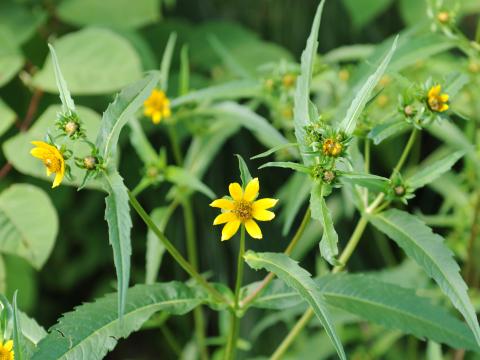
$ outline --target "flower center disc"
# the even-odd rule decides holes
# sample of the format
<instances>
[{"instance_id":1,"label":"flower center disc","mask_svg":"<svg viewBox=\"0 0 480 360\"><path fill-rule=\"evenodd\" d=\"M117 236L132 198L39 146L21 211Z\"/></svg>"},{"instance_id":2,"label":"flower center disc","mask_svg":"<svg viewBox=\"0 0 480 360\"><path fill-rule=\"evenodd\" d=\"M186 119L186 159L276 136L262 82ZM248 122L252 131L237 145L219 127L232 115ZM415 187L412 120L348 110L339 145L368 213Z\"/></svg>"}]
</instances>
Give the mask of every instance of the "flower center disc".
<instances>
[{"instance_id":1,"label":"flower center disc","mask_svg":"<svg viewBox=\"0 0 480 360\"><path fill-rule=\"evenodd\" d=\"M239 201L236 201L234 205L234 209L233 211L238 218L243 221L245 221L252 218L252 205L250 202L243 200Z\"/></svg>"},{"instance_id":2,"label":"flower center disc","mask_svg":"<svg viewBox=\"0 0 480 360\"><path fill-rule=\"evenodd\" d=\"M54 157L47 157L44 159L44 163L48 170L52 172L52 173L56 173L60 171L60 166L61 168L60 161ZM0 360L2 360L1 358L0 356Z\"/></svg>"}]
</instances>

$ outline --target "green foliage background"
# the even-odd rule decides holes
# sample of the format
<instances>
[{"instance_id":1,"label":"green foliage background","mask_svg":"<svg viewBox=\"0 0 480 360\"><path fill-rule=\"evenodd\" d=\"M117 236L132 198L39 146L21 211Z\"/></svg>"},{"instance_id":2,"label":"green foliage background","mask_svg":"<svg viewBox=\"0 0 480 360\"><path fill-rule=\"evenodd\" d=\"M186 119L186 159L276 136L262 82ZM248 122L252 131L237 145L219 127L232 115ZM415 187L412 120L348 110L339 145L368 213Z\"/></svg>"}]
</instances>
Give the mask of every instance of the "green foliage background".
<instances>
[{"instance_id":1,"label":"green foliage background","mask_svg":"<svg viewBox=\"0 0 480 360\"><path fill-rule=\"evenodd\" d=\"M40 259L31 253L5 250L0 259L0 289L10 297L18 289L18 306L46 328L56 323L60 315L83 303L111 292L116 287L112 255L104 213L104 195L95 181L79 193L67 185L50 191L50 184L41 179L44 169L29 154L29 141L41 138L60 110L52 64L47 58L47 41L53 42L78 111L91 134L96 134L101 114L121 88L141 77L143 72L158 68L171 31L177 34L169 83L169 97L174 98L178 93L181 46L187 44L190 67L190 85L193 90L224 83L241 76L252 79L258 78L257 68L263 64L284 60L299 62L318 2L313 0L176 0L63 0L1 0L0 10L0 164L12 163L13 169L3 168L0 186L0 208L31 207L32 215L19 227L28 229L27 238L42 237L55 244L49 258L46 249L39 249ZM418 0L329 0L324 10L319 40L319 53L334 59L333 49L346 45L379 43L407 28L427 21L425 1ZM219 230L210 225L216 213L208 207L209 198L198 191L193 199L201 269L208 269L216 280L233 284L238 241L219 243ZM228 183L238 180L238 163L233 154L240 154L246 159L278 144L279 140L255 135L255 126L243 128L228 139L209 166L203 180L218 196L224 194ZM405 266L398 279L408 287L434 291L417 269L403 262L405 256L384 235L369 229L349 265L350 270L374 271L389 266ZM413 354L423 351L426 345L409 337L401 338L392 330L392 350L380 342L381 327L373 326L364 333L341 331L347 347L361 359L377 358L400 359L405 348ZM107 358L168 359L176 356L156 328L137 333L122 341ZM421 189L407 207L410 212L435 215L445 199L470 207L467 190L449 177L443 177L432 187ZM131 284L144 282L147 231L140 219L133 213ZM129 188L134 188L145 168L129 140L133 130L120 135L121 160L119 170ZM250 339L257 354L269 354L295 322L285 314L285 319L271 320L275 325ZM387 176L400 154L404 138L397 137L380 145L372 155L372 172ZM456 213L438 228L458 258L466 259L466 235L461 213ZM288 170L271 169L255 170L263 161L250 160L248 164L253 175L260 176L263 196L274 195L291 176ZM281 252L287 244L280 222L264 223L262 230L267 235L263 241L248 241L248 248L260 252ZM412 76L425 81L425 74L442 75L446 69L465 65L455 54L437 59L424 54L418 65L432 68L411 69ZM351 234L353 205L339 195L329 199L340 240ZM478 1L464 0L460 26L469 37L474 38L480 8ZM138 198L147 210L163 206L171 185L164 183L143 192ZM182 211L177 210L166 228L166 234L182 253L186 253ZM169 319L168 324L178 343L189 343L191 334L191 319L191 315ZM157 281L186 280L188 276L165 254ZM156 127L143 117L142 125L156 149L168 145L165 124ZM195 119L177 125L182 151L190 146L190 134L202 132L202 124ZM437 137L426 134L413 150L412 163L429 155L439 144ZM296 250L297 258L308 253L318 242L313 228L303 247ZM402 60L411 65L417 62L416 56L437 44L433 35L417 52ZM312 253L301 261L304 268L325 270L324 265ZM248 312L242 324L246 328L255 327L259 311ZM313 343L304 337L297 349L297 356L308 352ZM215 334L216 330L217 313L209 313L210 333ZM260 279L260 275L248 269L245 284ZM208 109L228 117L232 108ZM478 292L474 290L471 295L477 309L480 302ZM334 70L352 69L348 60ZM268 108L260 108L259 113L268 118ZM173 153L167 149L168 162L173 164ZM225 122L222 129L239 127ZM397 275L392 271L384 276L393 279ZM435 293L434 297L439 303L446 302ZM446 41L437 46L450 48ZM372 348L383 355L376 358ZM327 341L319 336L317 344ZM444 341L444 335L439 334L438 341ZM229 55L222 59L222 50Z\"/></svg>"}]
</instances>

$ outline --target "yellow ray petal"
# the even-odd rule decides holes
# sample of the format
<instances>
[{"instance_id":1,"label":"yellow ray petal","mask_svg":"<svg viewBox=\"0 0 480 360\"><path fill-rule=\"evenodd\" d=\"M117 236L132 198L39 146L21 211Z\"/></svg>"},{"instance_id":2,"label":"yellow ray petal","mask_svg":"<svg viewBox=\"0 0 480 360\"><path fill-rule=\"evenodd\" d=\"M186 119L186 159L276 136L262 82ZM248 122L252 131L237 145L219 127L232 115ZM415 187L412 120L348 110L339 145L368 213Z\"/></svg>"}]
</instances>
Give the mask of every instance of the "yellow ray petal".
<instances>
[{"instance_id":1,"label":"yellow ray petal","mask_svg":"<svg viewBox=\"0 0 480 360\"><path fill-rule=\"evenodd\" d=\"M449 109L449 105L447 104L443 104L439 110L441 112L443 112Z\"/></svg>"},{"instance_id":2,"label":"yellow ray petal","mask_svg":"<svg viewBox=\"0 0 480 360\"><path fill-rule=\"evenodd\" d=\"M233 236L234 236L236 232L237 232L240 225L240 221L238 220L237 220L226 223L222 230L222 236L221 240L223 241L228 240Z\"/></svg>"},{"instance_id":3,"label":"yellow ray petal","mask_svg":"<svg viewBox=\"0 0 480 360\"><path fill-rule=\"evenodd\" d=\"M436 86L431 87L428 93L428 97L432 97L437 96L439 95L441 90L441 86L440 85L436 85Z\"/></svg>"},{"instance_id":4,"label":"yellow ray petal","mask_svg":"<svg viewBox=\"0 0 480 360\"><path fill-rule=\"evenodd\" d=\"M46 157L51 154L50 150L44 149L46 148L37 147L30 150L30 154L35 157L40 159L44 159Z\"/></svg>"},{"instance_id":5,"label":"yellow ray petal","mask_svg":"<svg viewBox=\"0 0 480 360\"><path fill-rule=\"evenodd\" d=\"M54 180L53 185L52 183L52 188L58 187L62 181L64 176L65 175L61 172L57 172L55 177Z\"/></svg>"},{"instance_id":6,"label":"yellow ray petal","mask_svg":"<svg viewBox=\"0 0 480 360\"><path fill-rule=\"evenodd\" d=\"M233 210L234 206L233 202L231 200L225 199L219 199L215 200L211 203L210 204L211 207L214 207L229 210Z\"/></svg>"},{"instance_id":7,"label":"yellow ray petal","mask_svg":"<svg viewBox=\"0 0 480 360\"><path fill-rule=\"evenodd\" d=\"M161 117L161 112L157 111L155 111L152 116L152 121L155 125L156 124L160 123L161 119L162 115Z\"/></svg>"},{"instance_id":8,"label":"yellow ray petal","mask_svg":"<svg viewBox=\"0 0 480 360\"><path fill-rule=\"evenodd\" d=\"M259 188L259 182L258 178L254 178L247 184L244 195L243 199L250 202L252 201L258 196Z\"/></svg>"},{"instance_id":9,"label":"yellow ray petal","mask_svg":"<svg viewBox=\"0 0 480 360\"><path fill-rule=\"evenodd\" d=\"M13 342L12 340L8 340L3 346L5 350L10 351L13 349Z\"/></svg>"},{"instance_id":10,"label":"yellow ray petal","mask_svg":"<svg viewBox=\"0 0 480 360\"><path fill-rule=\"evenodd\" d=\"M258 209L259 210L263 210L268 209L273 207L277 204L278 200L278 199L267 198L263 198L258 200L253 203L253 208L254 210Z\"/></svg>"},{"instance_id":11,"label":"yellow ray petal","mask_svg":"<svg viewBox=\"0 0 480 360\"><path fill-rule=\"evenodd\" d=\"M441 101L445 103L446 102L449 100L449 95L447 94L441 94L439 97Z\"/></svg>"},{"instance_id":12,"label":"yellow ray petal","mask_svg":"<svg viewBox=\"0 0 480 360\"><path fill-rule=\"evenodd\" d=\"M271 211L266 210L262 209L254 209L252 215L256 220L263 221L268 221L272 220L275 216L275 214Z\"/></svg>"},{"instance_id":13,"label":"yellow ray petal","mask_svg":"<svg viewBox=\"0 0 480 360\"><path fill-rule=\"evenodd\" d=\"M226 212L217 216L214 220L213 225L217 225L226 223L231 221L235 221L237 219L234 213L230 212Z\"/></svg>"},{"instance_id":14,"label":"yellow ray petal","mask_svg":"<svg viewBox=\"0 0 480 360\"><path fill-rule=\"evenodd\" d=\"M229 186L229 192L232 198L236 201L241 201L243 198L243 191L239 183L231 183Z\"/></svg>"},{"instance_id":15,"label":"yellow ray petal","mask_svg":"<svg viewBox=\"0 0 480 360\"><path fill-rule=\"evenodd\" d=\"M253 238L258 239L262 239L262 233L260 228L256 222L254 220L250 219L245 222L245 227L249 235Z\"/></svg>"}]
</instances>

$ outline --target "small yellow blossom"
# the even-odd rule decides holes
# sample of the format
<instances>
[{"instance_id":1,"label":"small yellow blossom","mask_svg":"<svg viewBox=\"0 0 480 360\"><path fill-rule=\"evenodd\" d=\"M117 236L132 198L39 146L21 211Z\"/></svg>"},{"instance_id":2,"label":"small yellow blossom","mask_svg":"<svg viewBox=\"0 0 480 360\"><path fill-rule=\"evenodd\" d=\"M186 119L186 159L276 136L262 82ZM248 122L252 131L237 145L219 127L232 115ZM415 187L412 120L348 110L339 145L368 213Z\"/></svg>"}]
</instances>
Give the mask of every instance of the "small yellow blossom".
<instances>
[{"instance_id":1,"label":"small yellow blossom","mask_svg":"<svg viewBox=\"0 0 480 360\"><path fill-rule=\"evenodd\" d=\"M0 341L0 360L14 360L14 354L13 345L13 341L11 340L9 340L4 343Z\"/></svg>"},{"instance_id":2,"label":"small yellow blossom","mask_svg":"<svg viewBox=\"0 0 480 360\"><path fill-rule=\"evenodd\" d=\"M171 116L170 104L170 100L166 96L166 95L162 90L154 89L148 99L144 101L144 115L150 117L153 123L158 125L163 118L167 118Z\"/></svg>"},{"instance_id":3,"label":"small yellow blossom","mask_svg":"<svg viewBox=\"0 0 480 360\"><path fill-rule=\"evenodd\" d=\"M441 86L439 85L434 85L436 86L432 86L428 92L427 98L427 102L429 107L432 111L439 112L443 112L447 110L448 110L449 106L447 103L449 99L449 98L448 94L442 93L441 92Z\"/></svg>"},{"instance_id":4,"label":"small yellow blossom","mask_svg":"<svg viewBox=\"0 0 480 360\"><path fill-rule=\"evenodd\" d=\"M341 70L340 70L338 75L340 79L341 80L345 82L349 80L350 76L350 72L348 70L344 69L343 69Z\"/></svg>"},{"instance_id":5,"label":"small yellow blossom","mask_svg":"<svg viewBox=\"0 0 480 360\"><path fill-rule=\"evenodd\" d=\"M59 186L63 179L65 172L65 161L63 156L59 150L55 147L42 141L32 141L31 143L36 147L31 150L31 155L41 160L45 164L47 176L49 176L53 173L57 174L56 175L53 183L52 188Z\"/></svg>"},{"instance_id":6,"label":"small yellow blossom","mask_svg":"<svg viewBox=\"0 0 480 360\"><path fill-rule=\"evenodd\" d=\"M341 153L343 148L342 144L331 138L327 138L323 143L322 148L324 155L335 157L336 157Z\"/></svg>"},{"instance_id":7,"label":"small yellow blossom","mask_svg":"<svg viewBox=\"0 0 480 360\"><path fill-rule=\"evenodd\" d=\"M445 24L450 20L450 14L446 11L442 11L437 14L437 18L440 23Z\"/></svg>"},{"instance_id":8,"label":"small yellow blossom","mask_svg":"<svg viewBox=\"0 0 480 360\"><path fill-rule=\"evenodd\" d=\"M229 186L229 192L232 200L223 198L213 201L210 206L222 209L222 213L214 219L213 225L225 224L222 231L222 241L229 240L238 230L241 224L244 225L249 235L253 238L258 239L262 239L262 232L255 220L262 221L270 221L276 216L272 211L266 210L275 206L278 200L277 199L265 198L254 201L258 197L259 189L259 182L258 178L253 178L247 185L244 192L239 183L231 183Z\"/></svg>"},{"instance_id":9,"label":"small yellow blossom","mask_svg":"<svg viewBox=\"0 0 480 360\"><path fill-rule=\"evenodd\" d=\"M292 74L287 74L283 76L282 81L284 87L286 88L290 88L295 85L296 80L296 76Z\"/></svg>"}]
</instances>

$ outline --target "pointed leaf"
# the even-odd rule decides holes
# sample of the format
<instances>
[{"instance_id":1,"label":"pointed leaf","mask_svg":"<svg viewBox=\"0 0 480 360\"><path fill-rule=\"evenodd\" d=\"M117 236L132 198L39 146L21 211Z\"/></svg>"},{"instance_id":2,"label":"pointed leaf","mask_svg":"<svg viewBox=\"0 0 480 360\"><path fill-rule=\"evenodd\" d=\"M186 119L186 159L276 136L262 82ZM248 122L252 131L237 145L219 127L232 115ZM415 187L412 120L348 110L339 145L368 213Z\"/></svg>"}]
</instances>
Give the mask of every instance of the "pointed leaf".
<instances>
[{"instance_id":1,"label":"pointed leaf","mask_svg":"<svg viewBox=\"0 0 480 360\"><path fill-rule=\"evenodd\" d=\"M165 178L169 181L179 186L188 188L188 189L201 192L206 196L212 199L216 196L214 192L211 189L195 176L188 171L183 168L175 166L168 166L165 170Z\"/></svg>"},{"instance_id":2,"label":"pointed leaf","mask_svg":"<svg viewBox=\"0 0 480 360\"><path fill-rule=\"evenodd\" d=\"M445 244L443 239L440 235L433 233L431 229L416 217L400 210L392 209L385 212L371 216L371 223L379 230L383 232L398 244L405 252L408 256L417 262L430 277L434 279L442 290L449 298L454 306L461 312L472 331L478 344L480 344L480 329L473 305L471 303L467 293L467 286L459 273L460 268L454 260L452 253Z\"/></svg>"},{"instance_id":3,"label":"pointed leaf","mask_svg":"<svg viewBox=\"0 0 480 360\"><path fill-rule=\"evenodd\" d=\"M308 174L311 174L311 169L307 166L298 163L292 162L269 162L260 166L259 169L261 169L269 167L275 167L291 169L300 172Z\"/></svg>"},{"instance_id":4,"label":"pointed leaf","mask_svg":"<svg viewBox=\"0 0 480 360\"><path fill-rule=\"evenodd\" d=\"M234 154L238 157L240 175L242 182L243 187L245 188L246 186L252 179L250 172L246 163L242 156L238 154Z\"/></svg>"},{"instance_id":5,"label":"pointed leaf","mask_svg":"<svg viewBox=\"0 0 480 360\"><path fill-rule=\"evenodd\" d=\"M326 308L325 300L318 290L317 286L309 273L298 265L298 263L284 254L276 253L256 253L252 251L247 251L244 258L248 265L256 270L263 268L275 274L288 285L296 290L297 292L311 307L328 334L341 359L347 359L342 345L337 335L329 314Z\"/></svg>"},{"instance_id":6,"label":"pointed leaf","mask_svg":"<svg viewBox=\"0 0 480 360\"><path fill-rule=\"evenodd\" d=\"M19 313L17 306L17 291L14 292L12 305L13 309L13 332L14 352L16 360L24 360L24 352L25 344L23 343L22 330Z\"/></svg>"},{"instance_id":7,"label":"pointed leaf","mask_svg":"<svg viewBox=\"0 0 480 360\"><path fill-rule=\"evenodd\" d=\"M124 126L142 105L144 100L148 97L158 82L159 78L159 72L150 72L142 79L126 87L116 96L114 101L107 108L103 115L96 143L100 155L108 165L109 160L116 147L121 130Z\"/></svg>"},{"instance_id":8,"label":"pointed leaf","mask_svg":"<svg viewBox=\"0 0 480 360\"><path fill-rule=\"evenodd\" d=\"M146 267L145 284L153 284L157 278L159 269L162 261L163 255L165 251L165 247L152 230L149 227L147 234L146 261L145 269ZM171 207L162 207L154 209L150 216L152 220L163 233L171 213Z\"/></svg>"},{"instance_id":9,"label":"pointed leaf","mask_svg":"<svg viewBox=\"0 0 480 360\"><path fill-rule=\"evenodd\" d=\"M325 0L322 0L317 8L310 34L307 40L305 48L301 56L301 68L299 77L297 79L294 100L294 119L295 135L301 151L301 153L308 152L309 148L305 140L305 131L304 127L310 123L310 121L317 119L309 119L310 89L315 57L317 52L318 44L318 35L323 8ZM307 157L303 157L304 163L308 164L312 161Z\"/></svg>"},{"instance_id":10,"label":"pointed leaf","mask_svg":"<svg viewBox=\"0 0 480 360\"><path fill-rule=\"evenodd\" d=\"M354 185L358 185L369 189L376 192L384 192L389 182L389 179L379 176L371 174L352 172L341 172L341 181L349 183Z\"/></svg>"},{"instance_id":11,"label":"pointed leaf","mask_svg":"<svg viewBox=\"0 0 480 360\"><path fill-rule=\"evenodd\" d=\"M128 337L132 332L137 331L155 312L164 311L171 314L180 315L187 313L200 304L203 299L191 289L179 282L161 284L145 285L138 285L128 290L128 294L124 317L121 321L116 313L117 301L115 294L110 294L99 300L79 306L73 311L65 314L50 330L48 336L39 343L38 348L31 360L55 359L60 360L100 360L115 347L119 339Z\"/></svg>"},{"instance_id":12,"label":"pointed leaf","mask_svg":"<svg viewBox=\"0 0 480 360\"><path fill-rule=\"evenodd\" d=\"M398 35L394 40L392 45L388 52L385 55L373 74L369 77L357 94L350 106L343 121L340 123L339 127L348 135L352 134L356 126L357 120L369 100L373 90L384 73L396 49L398 39Z\"/></svg>"},{"instance_id":13,"label":"pointed leaf","mask_svg":"<svg viewBox=\"0 0 480 360\"><path fill-rule=\"evenodd\" d=\"M59 93L60 98L62 103L62 109L64 113L70 114L75 112L75 106L72 98L67 86L67 84L63 76L56 53L52 45L48 44L52 60L55 75L56 83Z\"/></svg>"},{"instance_id":14,"label":"pointed leaf","mask_svg":"<svg viewBox=\"0 0 480 360\"><path fill-rule=\"evenodd\" d=\"M392 136L398 135L408 130L412 126L407 123L403 117L395 117L375 126L368 134L368 138L373 140L374 144L377 145L386 139Z\"/></svg>"},{"instance_id":15,"label":"pointed leaf","mask_svg":"<svg viewBox=\"0 0 480 360\"><path fill-rule=\"evenodd\" d=\"M406 183L410 185L414 189L418 189L435 180L443 174L451 169L451 168L459 159L465 155L465 151L457 151L446 156L425 166L420 166L420 170L412 175L406 179Z\"/></svg>"},{"instance_id":16,"label":"pointed leaf","mask_svg":"<svg viewBox=\"0 0 480 360\"><path fill-rule=\"evenodd\" d=\"M167 92L168 88L168 81L170 69L171 62L177 36L176 33L171 33L168 39L167 44L164 51L161 63L160 76L160 86L163 91Z\"/></svg>"}]
</instances>

